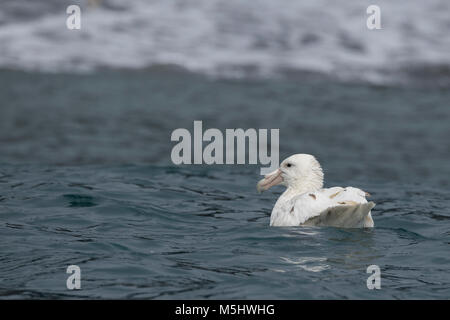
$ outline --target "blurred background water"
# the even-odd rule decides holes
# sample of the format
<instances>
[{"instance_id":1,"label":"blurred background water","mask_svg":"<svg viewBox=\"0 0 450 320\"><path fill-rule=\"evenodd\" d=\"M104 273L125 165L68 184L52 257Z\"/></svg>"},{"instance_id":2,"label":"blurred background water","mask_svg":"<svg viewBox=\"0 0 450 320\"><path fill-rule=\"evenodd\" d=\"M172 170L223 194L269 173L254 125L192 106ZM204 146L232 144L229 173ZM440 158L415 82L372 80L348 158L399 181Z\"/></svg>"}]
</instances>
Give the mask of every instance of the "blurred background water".
<instances>
[{"instance_id":1,"label":"blurred background water","mask_svg":"<svg viewBox=\"0 0 450 320\"><path fill-rule=\"evenodd\" d=\"M1 298L170 298L359 299L448 299L450 295L449 254L450 98L450 13L448 1L380 1L382 30L369 31L366 26L368 1L351 1L338 4L332 1L218 1L98 1L43 1L3 0L0 5L0 292ZM204 128L280 128L280 159L295 153L314 153L325 169L325 186L356 186L370 192L377 205L372 212L376 227L372 230L350 230L330 228L269 228L269 215L282 187L262 195L255 194L260 166L241 165L227 166L174 166L170 159L172 131L178 127L192 130L193 120L202 120ZM72 3L82 7L82 29L74 31L67 30L65 8ZM66 290L66 268L73 263L82 269L82 291ZM382 290L367 290L367 267L373 264L380 265Z\"/></svg>"}]
</instances>

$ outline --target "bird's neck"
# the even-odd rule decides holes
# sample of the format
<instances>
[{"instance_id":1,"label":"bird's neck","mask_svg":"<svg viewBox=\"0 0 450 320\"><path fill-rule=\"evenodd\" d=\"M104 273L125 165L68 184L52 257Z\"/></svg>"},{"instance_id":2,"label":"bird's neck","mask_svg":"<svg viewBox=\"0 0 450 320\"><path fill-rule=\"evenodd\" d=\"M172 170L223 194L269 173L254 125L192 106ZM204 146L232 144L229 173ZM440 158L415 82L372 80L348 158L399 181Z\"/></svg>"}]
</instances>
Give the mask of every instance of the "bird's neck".
<instances>
[{"instance_id":1,"label":"bird's neck","mask_svg":"<svg viewBox=\"0 0 450 320\"><path fill-rule=\"evenodd\" d=\"M282 193L282 194L279 199L282 199L283 201L287 201L291 199L293 197L300 194L307 192L308 191L304 191L304 192L300 189L289 187Z\"/></svg>"},{"instance_id":2,"label":"bird's neck","mask_svg":"<svg viewBox=\"0 0 450 320\"><path fill-rule=\"evenodd\" d=\"M294 183L289 184L287 188L283 194L282 195L286 200L286 198L290 199L294 196L302 194L309 192L313 192L319 190L323 188L323 180L321 179L304 179L300 182Z\"/></svg>"},{"instance_id":3,"label":"bird's neck","mask_svg":"<svg viewBox=\"0 0 450 320\"><path fill-rule=\"evenodd\" d=\"M289 186L281 195L277 201L278 202L274 205L285 203L292 199L295 196L309 192L313 192L319 190L324 186L321 182L320 184L316 184L312 185L306 184L294 186Z\"/></svg>"}]
</instances>

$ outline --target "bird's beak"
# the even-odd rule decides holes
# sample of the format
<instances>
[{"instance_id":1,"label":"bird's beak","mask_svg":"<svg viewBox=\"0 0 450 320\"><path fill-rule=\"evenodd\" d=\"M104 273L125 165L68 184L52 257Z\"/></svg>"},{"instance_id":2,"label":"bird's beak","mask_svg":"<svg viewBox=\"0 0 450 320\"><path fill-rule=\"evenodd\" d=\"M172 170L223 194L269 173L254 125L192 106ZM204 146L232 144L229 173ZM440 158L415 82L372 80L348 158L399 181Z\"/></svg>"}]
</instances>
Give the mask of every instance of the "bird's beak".
<instances>
[{"instance_id":1,"label":"bird's beak","mask_svg":"<svg viewBox=\"0 0 450 320\"><path fill-rule=\"evenodd\" d=\"M260 180L257 185L257 191L260 193L268 189L273 186L277 185L283 182L283 177L282 179L281 173L282 173L280 169L278 169L273 172L266 175L264 179Z\"/></svg>"}]
</instances>

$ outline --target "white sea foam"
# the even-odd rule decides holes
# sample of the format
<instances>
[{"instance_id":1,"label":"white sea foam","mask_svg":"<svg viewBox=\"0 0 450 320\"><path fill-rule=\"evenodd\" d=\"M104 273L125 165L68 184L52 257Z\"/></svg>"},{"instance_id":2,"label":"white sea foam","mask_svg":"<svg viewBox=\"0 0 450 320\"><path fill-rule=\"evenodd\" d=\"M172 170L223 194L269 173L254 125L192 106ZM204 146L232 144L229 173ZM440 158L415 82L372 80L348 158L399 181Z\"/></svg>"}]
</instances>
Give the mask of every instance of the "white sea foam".
<instances>
[{"instance_id":1,"label":"white sea foam","mask_svg":"<svg viewBox=\"0 0 450 320\"><path fill-rule=\"evenodd\" d=\"M0 15L0 67L45 71L90 71L100 67L115 68L141 68L154 65L169 64L179 65L191 71L223 76L236 77L251 75L258 76L269 76L297 72L310 72L334 76L339 78L362 79L374 82L390 81L406 74L410 75L430 69L435 76L443 71L448 78L450 62L450 1L444 0L376 1L381 9L381 20L382 30L369 30L366 26L366 9L372 2L367 0L359 1L312 0L308 1L238 0L153 1L136 0L125 3L121 1L104 0L100 7L94 8L82 4L82 29L74 31L66 28L65 1L54 3L62 8L43 11L37 10L33 19L15 19L4 11ZM15 0L14 6L28 6L28 1Z\"/></svg>"},{"instance_id":2,"label":"white sea foam","mask_svg":"<svg viewBox=\"0 0 450 320\"><path fill-rule=\"evenodd\" d=\"M326 258L318 257L305 257L294 259L292 259L284 257L280 257L281 259L287 263L292 264L293 264L306 271L315 272L320 272L326 270L330 268L330 266L322 262L324 262L328 260Z\"/></svg>"}]
</instances>

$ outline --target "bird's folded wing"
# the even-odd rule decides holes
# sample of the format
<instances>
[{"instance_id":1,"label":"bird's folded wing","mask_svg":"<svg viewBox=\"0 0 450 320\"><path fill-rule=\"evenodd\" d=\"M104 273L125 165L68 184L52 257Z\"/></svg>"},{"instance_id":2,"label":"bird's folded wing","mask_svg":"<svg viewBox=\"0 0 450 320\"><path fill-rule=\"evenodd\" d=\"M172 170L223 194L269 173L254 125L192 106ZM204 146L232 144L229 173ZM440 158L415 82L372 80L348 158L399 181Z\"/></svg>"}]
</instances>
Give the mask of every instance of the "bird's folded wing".
<instances>
[{"instance_id":1,"label":"bird's folded wing","mask_svg":"<svg viewBox=\"0 0 450 320\"><path fill-rule=\"evenodd\" d=\"M331 225L336 226L345 224L354 225L360 222L370 211L375 205L374 203L368 204L365 192L357 188L349 187L344 188L338 187L323 189L314 192L301 194L293 198L290 203L291 208L290 212L298 223L300 225Z\"/></svg>"},{"instance_id":2,"label":"bird's folded wing","mask_svg":"<svg viewBox=\"0 0 450 320\"><path fill-rule=\"evenodd\" d=\"M301 225L308 226L327 226L349 228L353 228L372 227L373 223L372 219L369 215L371 209L375 206L374 202L365 203L342 205L328 208L322 212L317 216L310 218Z\"/></svg>"}]
</instances>

